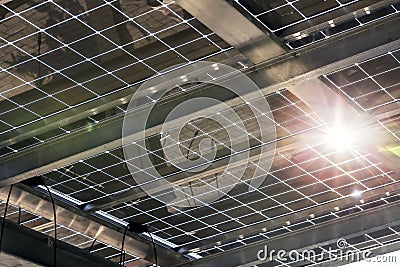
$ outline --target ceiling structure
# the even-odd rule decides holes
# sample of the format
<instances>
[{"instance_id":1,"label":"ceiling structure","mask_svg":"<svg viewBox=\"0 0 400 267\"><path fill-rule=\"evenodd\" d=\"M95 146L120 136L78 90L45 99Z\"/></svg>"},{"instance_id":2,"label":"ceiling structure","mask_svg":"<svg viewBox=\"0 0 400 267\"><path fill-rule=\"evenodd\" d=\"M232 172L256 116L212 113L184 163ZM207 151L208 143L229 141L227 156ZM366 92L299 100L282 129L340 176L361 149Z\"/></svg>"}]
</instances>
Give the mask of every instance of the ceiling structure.
<instances>
[{"instance_id":1,"label":"ceiling structure","mask_svg":"<svg viewBox=\"0 0 400 267\"><path fill-rule=\"evenodd\" d=\"M19 183L33 177L42 177L57 201L58 239L117 263L124 230L129 221L147 225L152 235L127 232L125 266L148 266L156 262L151 240L154 236L160 266L270 266L336 265L326 258L293 262L272 261L264 262L257 259L257 252L267 244L277 249L301 249L312 248L321 253L341 238L346 238L350 249L358 251L372 250L376 254L398 250L400 235L399 200L400 124L400 42L399 1L339 0L316 1L194 0L160 1L131 0L86 0L58 1L14 0L0 2L0 78L0 169L1 199L6 201L9 185L14 184L8 218L28 227L51 236L53 214L47 191L43 186L29 186ZM259 97L245 103L240 98L215 85L195 83L183 86L172 85L170 92L158 101L145 134L146 151L164 178L178 186L194 188L205 185L221 197L212 203L203 203L199 197L188 192L187 208L161 202L156 197L166 192L158 188L150 197L133 178L126 164L133 164L124 157L121 139L125 113L129 115L128 104L135 91L145 82L205 60L228 65L242 71L256 83L271 108L270 114L254 114L251 109L257 106ZM211 119L199 118L182 127L178 141L161 132L167 114L180 103L197 97L210 97L222 101L239 115L245 130L231 121L225 128ZM370 142L349 147L332 146L324 137L331 124L332 114L337 111L330 100L340 103L346 122L353 126L360 117ZM162 154L166 141L179 144L184 160L195 160L202 149L215 150L217 156L206 170L195 174L178 169ZM217 184L234 153L227 131L229 127L242 131L249 143L244 151L250 154L249 160L237 162L231 176L238 184L227 193ZM259 117L271 118L277 134L271 141L277 148L261 158L260 154L265 142L260 141L261 134L268 129L256 124ZM135 115L140 116L141 109L157 98L152 90L141 96ZM253 185L255 170L264 179L259 187ZM213 145L200 142L206 138L213 140ZM213 115L210 107L199 111ZM136 166L138 174L147 170Z\"/></svg>"}]
</instances>

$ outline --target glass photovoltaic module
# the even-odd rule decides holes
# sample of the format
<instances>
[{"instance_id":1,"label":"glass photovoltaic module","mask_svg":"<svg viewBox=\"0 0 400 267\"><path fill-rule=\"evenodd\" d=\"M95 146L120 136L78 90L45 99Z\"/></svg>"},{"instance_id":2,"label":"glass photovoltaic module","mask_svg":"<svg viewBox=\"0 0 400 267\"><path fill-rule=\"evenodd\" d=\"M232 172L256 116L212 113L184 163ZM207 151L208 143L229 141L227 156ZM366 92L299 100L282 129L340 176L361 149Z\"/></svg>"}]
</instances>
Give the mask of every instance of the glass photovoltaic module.
<instances>
[{"instance_id":1,"label":"glass photovoltaic module","mask_svg":"<svg viewBox=\"0 0 400 267\"><path fill-rule=\"evenodd\" d=\"M399 87L400 81L400 51L390 51L387 53L379 56L353 65L324 76L337 90L348 98L356 106L365 112L376 113L382 112L382 110L391 110L399 108L400 91Z\"/></svg>"},{"instance_id":2,"label":"glass photovoltaic module","mask_svg":"<svg viewBox=\"0 0 400 267\"><path fill-rule=\"evenodd\" d=\"M268 1L246 0L227 0L248 17L255 23L265 30L274 34L291 49L299 48L325 39L351 29L356 28L389 16L395 16L399 11L399 1L339 0L329 0L325 1L311 0L290 0Z\"/></svg>"}]
</instances>

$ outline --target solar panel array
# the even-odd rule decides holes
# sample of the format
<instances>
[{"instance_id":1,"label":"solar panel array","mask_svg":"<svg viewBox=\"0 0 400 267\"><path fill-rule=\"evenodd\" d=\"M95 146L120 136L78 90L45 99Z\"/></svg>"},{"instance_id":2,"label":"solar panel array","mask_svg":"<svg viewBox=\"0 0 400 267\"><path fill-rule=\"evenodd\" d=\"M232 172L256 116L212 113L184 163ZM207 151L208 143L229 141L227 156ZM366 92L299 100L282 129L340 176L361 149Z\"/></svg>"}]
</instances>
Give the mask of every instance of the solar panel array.
<instances>
[{"instance_id":1,"label":"solar panel array","mask_svg":"<svg viewBox=\"0 0 400 267\"><path fill-rule=\"evenodd\" d=\"M203 175L185 177L182 172L171 167L171 162L163 158L157 167L162 168L164 177L190 187L209 185L222 197L213 203L183 208L165 204L145 194L129 173L122 146L42 174L49 186L59 197L77 206L94 205L90 213L121 226L131 221L147 224L159 243L170 248L183 248L183 253L189 257L204 257L273 237L398 200L399 196L390 190L396 187L399 177L372 155L356 147L349 149L334 149L321 137L326 127L307 106L287 90L284 89L264 97L270 105L277 134L276 138L277 152L274 159L251 160L249 164L240 164L235 171L244 170L244 176L239 178L235 172L230 175L239 182L228 194L213 186L225 166L222 158L215 161L218 167ZM125 114L128 103L119 101L122 95L128 99L135 88L155 75L162 75L164 69L180 64L184 66L202 60L224 62L239 68L245 68L241 56L229 45L172 1L129 1L39 0L21 1L15 0L0 6L0 80L0 157L5 158L57 138L70 135L81 129L92 130L94 126ZM290 49L306 46L357 27L361 28L372 21L398 15L400 5L395 1L330 0L326 1L252 1L233 0L229 2L266 32L270 32ZM357 109L374 115L391 114L379 120L381 128L400 139L400 133L398 109L400 93L400 50L395 50L319 77ZM211 136L220 149L225 149L229 156L233 153L225 129L209 120L200 119L185 127L180 136L181 149L188 159L200 153L200 140ZM255 115L271 118L270 114L252 114L249 110L259 99L232 107L243 119L247 132L252 134L250 151L256 155L263 143L258 140L261 131L255 123ZM348 241L352 248L363 247L367 242L371 247L384 246L398 239L399 228L393 227L379 233ZM83 248L90 246L94 239L60 225L59 230L61 239ZM146 150L149 155L162 154L163 134L146 136ZM93 253L116 261L117 249L105 244L94 243ZM251 188L251 178L256 168L261 169L269 161L273 161L271 170L261 172L266 178L259 188ZM169 98L198 89L198 84L191 87L176 87ZM28 220L22 224L35 228L37 222L45 219L24 212ZM50 128L36 133L37 124L52 122ZM72 120L58 123L54 119L71 113ZM51 234L51 225L40 230ZM290 263L275 262L274 265L286 266ZM193 195L194 204L203 203ZM132 263L139 258L130 254ZM81 118L76 114L76 110L82 111ZM24 138L18 139L21 133L27 134Z\"/></svg>"},{"instance_id":2,"label":"solar panel array","mask_svg":"<svg viewBox=\"0 0 400 267\"><path fill-rule=\"evenodd\" d=\"M231 241L246 237L237 233L239 229L246 229L247 233L262 232L264 223L285 216L344 199L351 199L354 205L358 204L362 197L354 196L354 192L370 193L374 194L375 190L397 184L399 177L369 154L364 154L357 149L335 151L324 139L314 144L312 136L319 133L323 125L315 120L307 107L288 91L284 90L267 96L274 115L275 124L279 127L277 139L295 140L296 137L303 141L302 145L280 152L279 147L271 172L265 172L267 178L261 187L249 192L249 180L244 177L237 187L222 198L209 205L182 210L159 202L143 193L132 196L130 201L119 203L102 210L117 220L136 221L150 225L156 235L178 246L195 249L203 246L205 240L210 240L221 247L232 248ZM53 188L83 203L105 200L119 193L138 188L131 176L124 162L122 149L118 148L44 175L50 179ZM193 183L209 183L217 179L214 173L206 177L196 179ZM368 61L357 63L357 66L377 66L375 58ZM327 74L325 78L332 80L345 70ZM251 179L251 173L256 163L247 168L247 176ZM208 129L207 135L223 130L216 128ZM188 139L191 140L201 139L206 133ZM394 118L390 124L392 128L397 123ZM169 177L180 173L168 173ZM391 99L387 104L397 103ZM148 154L155 153L150 148ZM147 139L161 138L152 136ZM330 212L331 206L324 211ZM380 191L383 197L386 191ZM197 152L192 148L191 153ZM392 134L399 134L393 130ZM386 55L396 54L391 52ZM312 141L307 143L307 139Z\"/></svg>"}]
</instances>

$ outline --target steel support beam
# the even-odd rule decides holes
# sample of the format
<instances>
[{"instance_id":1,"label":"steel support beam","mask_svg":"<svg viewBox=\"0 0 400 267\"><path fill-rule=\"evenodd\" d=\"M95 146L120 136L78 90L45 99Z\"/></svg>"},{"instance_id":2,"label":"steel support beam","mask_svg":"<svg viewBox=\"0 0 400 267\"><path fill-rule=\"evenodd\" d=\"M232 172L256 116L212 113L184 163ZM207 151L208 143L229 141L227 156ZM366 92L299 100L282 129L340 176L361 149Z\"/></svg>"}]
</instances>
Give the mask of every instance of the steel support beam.
<instances>
[{"instance_id":1,"label":"steel support beam","mask_svg":"<svg viewBox=\"0 0 400 267\"><path fill-rule=\"evenodd\" d=\"M298 250L312 249L317 247L335 243L340 238L350 239L358 236L400 225L400 203L395 203L389 204L353 215L349 215L329 222L306 228L270 239L261 241L235 249L220 253L214 255L188 264L180 265L183 266L193 266L197 267L216 266L252 266L263 263L257 257L258 251L263 250L265 245L270 249L280 250L282 249L288 251L297 249Z\"/></svg>"},{"instance_id":2,"label":"steel support beam","mask_svg":"<svg viewBox=\"0 0 400 267\"><path fill-rule=\"evenodd\" d=\"M311 46L304 50L300 50L295 53L284 55L275 60L266 62L250 69L247 74L262 88L263 93L266 94L318 77L323 74L372 57L400 47L400 30L400 17L392 17L372 24L360 31L350 31L344 36L329 39L316 46ZM1 160L0 165L0 182L2 186L21 181L48 171L105 151L120 146L121 131L123 117L120 116L99 124L90 132L82 130L12 155ZM205 95L210 98L215 90L211 87L206 87L193 93L179 97L176 101L196 95ZM161 115L177 103L169 102L164 105L160 105L159 109L155 111ZM223 101L232 101L232 103L239 103L230 96L224 96ZM162 119L158 118L152 126L162 124Z\"/></svg>"},{"instance_id":3,"label":"steel support beam","mask_svg":"<svg viewBox=\"0 0 400 267\"><path fill-rule=\"evenodd\" d=\"M20 1L12 0L0 0L0 5L2 5L12 2L17 2L17 5L20 5L25 3L29 1L27 0L18 0Z\"/></svg>"},{"instance_id":4,"label":"steel support beam","mask_svg":"<svg viewBox=\"0 0 400 267\"><path fill-rule=\"evenodd\" d=\"M57 208L56 207L57 223L64 225L76 231L103 242L117 248L121 247L123 235L123 229L99 219L67 204L60 202L56 200ZM29 192L26 186L24 189L14 186L10 199L10 203L18 206L23 209L43 217L49 220L53 220L53 211L51 202ZM124 246L126 251L142 258L141 263L147 262L154 262L153 245L148 241L139 237L128 231ZM157 252L159 259L159 264L167 266L184 263L187 259L173 251L157 245ZM7 199L8 192L8 188L0 188L0 197L3 201ZM49 266L52 264L45 264Z\"/></svg>"},{"instance_id":5,"label":"steel support beam","mask_svg":"<svg viewBox=\"0 0 400 267\"><path fill-rule=\"evenodd\" d=\"M12 222L6 220L2 247L4 252L43 266L53 266L53 250L54 238L48 236ZM57 253L56 267L62 267L79 266L96 267L100 266L109 267L117 267L119 264L99 257L59 240L58 239L56 245ZM2 219L0 223L4 223Z\"/></svg>"},{"instance_id":6,"label":"steel support beam","mask_svg":"<svg viewBox=\"0 0 400 267\"><path fill-rule=\"evenodd\" d=\"M282 45L278 44L278 39L274 40L273 36L261 30L226 1L222 0L204 0L200 1L192 0L177 0L176 2L183 8L194 16L205 25L232 46L245 55L254 63L257 64L286 53L286 51Z\"/></svg>"},{"instance_id":7,"label":"steel support beam","mask_svg":"<svg viewBox=\"0 0 400 267\"><path fill-rule=\"evenodd\" d=\"M318 21L318 24L308 27L304 29L304 25L297 25L293 27L289 27L282 31L281 35L285 41L290 42L297 40L299 36L308 36L323 30L331 28L332 23L339 25L346 22L366 15L366 10L368 10L371 14L391 5L399 3L399 0L383 0L379 1L371 0L361 1L355 3L356 7L352 6L352 8L356 8L357 10L343 14L343 15L336 17L332 19L322 20ZM343 7L344 9L347 7Z\"/></svg>"}]
</instances>

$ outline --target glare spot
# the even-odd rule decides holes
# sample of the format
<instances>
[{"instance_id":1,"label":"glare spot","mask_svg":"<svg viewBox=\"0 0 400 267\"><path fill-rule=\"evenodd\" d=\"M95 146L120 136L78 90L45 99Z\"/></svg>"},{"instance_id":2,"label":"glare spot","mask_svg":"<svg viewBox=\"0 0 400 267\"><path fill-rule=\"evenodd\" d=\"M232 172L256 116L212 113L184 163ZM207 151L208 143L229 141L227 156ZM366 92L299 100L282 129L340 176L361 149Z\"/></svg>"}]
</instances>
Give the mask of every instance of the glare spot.
<instances>
[{"instance_id":1,"label":"glare spot","mask_svg":"<svg viewBox=\"0 0 400 267\"><path fill-rule=\"evenodd\" d=\"M351 194L352 197L357 198L361 198L362 194L362 191L361 191L357 189L355 189Z\"/></svg>"},{"instance_id":2,"label":"glare spot","mask_svg":"<svg viewBox=\"0 0 400 267\"><path fill-rule=\"evenodd\" d=\"M332 148L341 149L349 149L353 146L355 141L355 137L353 133L349 130L345 128L337 126L338 127L333 127L327 131L326 136L326 141Z\"/></svg>"}]
</instances>

